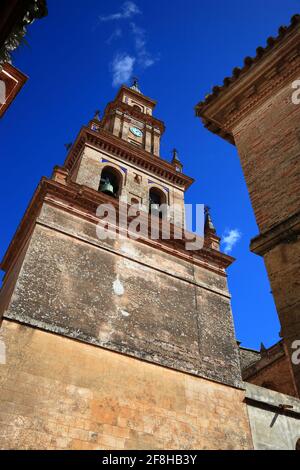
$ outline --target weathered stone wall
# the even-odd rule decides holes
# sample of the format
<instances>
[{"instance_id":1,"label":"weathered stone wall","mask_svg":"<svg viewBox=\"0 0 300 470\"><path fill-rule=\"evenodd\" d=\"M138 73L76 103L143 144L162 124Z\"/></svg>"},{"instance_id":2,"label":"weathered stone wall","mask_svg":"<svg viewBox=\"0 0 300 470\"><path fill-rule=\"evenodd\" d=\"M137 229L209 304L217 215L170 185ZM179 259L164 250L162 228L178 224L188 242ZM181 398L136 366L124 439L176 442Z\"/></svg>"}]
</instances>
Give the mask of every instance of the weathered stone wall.
<instances>
[{"instance_id":1,"label":"weathered stone wall","mask_svg":"<svg viewBox=\"0 0 300 470\"><path fill-rule=\"evenodd\" d=\"M44 204L28 248L11 301L5 313L6 317L55 332L173 368L186 371L218 381L239 387L241 383L238 353L234 333L227 283L225 277L159 250L133 240L123 239L100 241L96 236L96 225L66 212Z\"/></svg>"},{"instance_id":2,"label":"weathered stone wall","mask_svg":"<svg viewBox=\"0 0 300 470\"><path fill-rule=\"evenodd\" d=\"M246 396L248 412L252 434L254 449L259 450L295 450L297 441L300 437L300 401L295 398L287 397L286 395L250 384L246 384ZM282 407L282 405L289 406L285 411Z\"/></svg>"},{"instance_id":3,"label":"weathered stone wall","mask_svg":"<svg viewBox=\"0 0 300 470\"><path fill-rule=\"evenodd\" d=\"M241 347L239 347L239 353L241 368L243 370L251 365L256 363L261 359L261 355L259 351L249 349Z\"/></svg>"},{"instance_id":4,"label":"weathered stone wall","mask_svg":"<svg viewBox=\"0 0 300 470\"><path fill-rule=\"evenodd\" d=\"M148 363L58 335L13 322L4 320L0 332L7 348L6 365L1 365L0 428L0 449L250 449L252 445L243 391Z\"/></svg>"}]
</instances>

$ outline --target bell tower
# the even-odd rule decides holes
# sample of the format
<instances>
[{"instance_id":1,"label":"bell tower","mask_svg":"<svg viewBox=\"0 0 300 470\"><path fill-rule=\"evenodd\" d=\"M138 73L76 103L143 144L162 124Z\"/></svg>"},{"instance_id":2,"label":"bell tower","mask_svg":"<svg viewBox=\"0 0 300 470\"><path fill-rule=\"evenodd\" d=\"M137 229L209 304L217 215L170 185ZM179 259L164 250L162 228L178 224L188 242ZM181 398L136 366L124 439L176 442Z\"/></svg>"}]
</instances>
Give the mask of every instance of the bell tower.
<instances>
[{"instance_id":1,"label":"bell tower","mask_svg":"<svg viewBox=\"0 0 300 470\"><path fill-rule=\"evenodd\" d=\"M7 346L8 355L1 380L0 404L6 411L10 448L34 448L42 442L45 447L72 449L247 448L251 447L237 345L235 338L225 269L234 261L231 257L220 252L220 241L208 212L206 216L204 246L188 251L184 238L174 238L175 229L184 225L184 194L194 180L184 174L178 151L174 149L172 161L160 157L159 144L165 125L153 115L155 101L141 94L136 81L132 87L122 86L113 102L108 104L102 117L97 113L86 126L82 127L62 166L55 167L51 178L42 178L1 264L5 275L0 295L0 315L3 319L0 333ZM146 224L154 218L158 223L157 236L130 237L131 218L120 228L118 221L122 211L129 211L132 202L140 207L140 220ZM104 225L97 208L109 205L115 209L117 220L110 230L117 236L101 239L97 230ZM170 224L170 237L165 238L162 229L165 218ZM162 202L171 209L162 214L158 209ZM5 433L0 435L0 447L6 446ZM22 425L30 426L30 433Z\"/></svg>"},{"instance_id":2,"label":"bell tower","mask_svg":"<svg viewBox=\"0 0 300 470\"><path fill-rule=\"evenodd\" d=\"M70 172L68 178L77 183L112 196L125 203L132 204L138 204L144 213L149 213L152 201L155 205L164 204L168 206L168 219L172 222L183 227L185 218L184 205L184 193L192 183L193 179L183 174L183 166L180 161L178 152L174 149L172 161L168 162L160 157L160 139L165 129L164 123L152 115L156 102L142 94L135 79L133 85L129 87L123 85L118 92L115 99L106 106L103 117L100 118L98 110L88 126L88 132L84 130L73 146L65 162ZM87 138L86 146L81 147L81 140L84 133ZM101 151L97 148L101 141Z\"/></svg>"}]
</instances>

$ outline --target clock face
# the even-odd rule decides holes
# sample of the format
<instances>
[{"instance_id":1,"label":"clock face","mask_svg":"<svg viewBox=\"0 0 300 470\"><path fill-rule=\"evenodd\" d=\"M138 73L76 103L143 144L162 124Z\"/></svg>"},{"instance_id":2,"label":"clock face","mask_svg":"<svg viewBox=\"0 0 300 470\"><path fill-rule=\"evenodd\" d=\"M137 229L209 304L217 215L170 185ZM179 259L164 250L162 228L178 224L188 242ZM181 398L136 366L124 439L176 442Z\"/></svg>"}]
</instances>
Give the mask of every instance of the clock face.
<instances>
[{"instance_id":1,"label":"clock face","mask_svg":"<svg viewBox=\"0 0 300 470\"><path fill-rule=\"evenodd\" d=\"M135 127L130 127L130 132L136 136L138 137L142 137L143 133L141 130Z\"/></svg>"}]
</instances>

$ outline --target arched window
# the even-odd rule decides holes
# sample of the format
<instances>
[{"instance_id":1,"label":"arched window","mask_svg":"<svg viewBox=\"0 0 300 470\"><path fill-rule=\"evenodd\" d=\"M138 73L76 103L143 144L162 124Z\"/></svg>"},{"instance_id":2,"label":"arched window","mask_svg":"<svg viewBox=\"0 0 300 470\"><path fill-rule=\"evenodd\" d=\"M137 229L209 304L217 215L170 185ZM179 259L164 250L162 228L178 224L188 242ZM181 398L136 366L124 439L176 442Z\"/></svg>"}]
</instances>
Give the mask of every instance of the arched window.
<instances>
[{"instance_id":1,"label":"arched window","mask_svg":"<svg viewBox=\"0 0 300 470\"><path fill-rule=\"evenodd\" d=\"M168 217L164 210L162 210L159 206L164 205L162 204L167 204L167 201L165 193L159 189L155 187L150 188L149 197L149 213L159 216L160 218L164 218Z\"/></svg>"},{"instance_id":2,"label":"arched window","mask_svg":"<svg viewBox=\"0 0 300 470\"><path fill-rule=\"evenodd\" d=\"M299 450L300 452L300 438L299 438L296 443L296 445L295 450Z\"/></svg>"},{"instance_id":3,"label":"arched window","mask_svg":"<svg viewBox=\"0 0 300 470\"><path fill-rule=\"evenodd\" d=\"M119 195L121 191L122 187L122 177L120 173L115 169L112 167L107 166L102 170L99 188L98 190L106 194L115 198L117 198Z\"/></svg>"},{"instance_id":4,"label":"arched window","mask_svg":"<svg viewBox=\"0 0 300 470\"><path fill-rule=\"evenodd\" d=\"M138 111L143 112L143 110L140 106L136 105L133 105L133 109L137 110Z\"/></svg>"}]
</instances>

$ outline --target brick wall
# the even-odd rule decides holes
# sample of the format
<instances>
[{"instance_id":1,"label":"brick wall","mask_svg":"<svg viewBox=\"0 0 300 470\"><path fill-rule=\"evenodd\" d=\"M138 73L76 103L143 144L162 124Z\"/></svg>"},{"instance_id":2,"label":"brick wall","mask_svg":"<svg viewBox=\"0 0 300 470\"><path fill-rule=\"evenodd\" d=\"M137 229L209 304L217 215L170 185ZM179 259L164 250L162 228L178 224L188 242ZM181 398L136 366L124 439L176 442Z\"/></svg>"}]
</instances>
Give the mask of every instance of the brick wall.
<instances>
[{"instance_id":1,"label":"brick wall","mask_svg":"<svg viewBox=\"0 0 300 470\"><path fill-rule=\"evenodd\" d=\"M260 232L264 232L274 225L284 220L300 210L300 106L292 103L292 87L290 82L284 88L255 110L249 114L233 132L235 141L239 154L256 219Z\"/></svg>"},{"instance_id":2,"label":"brick wall","mask_svg":"<svg viewBox=\"0 0 300 470\"><path fill-rule=\"evenodd\" d=\"M258 237L252 241L252 251L263 255L282 328L281 332L291 357L294 351L292 347L295 340L300 340L300 252L299 229L300 193L300 106L292 103L292 81L290 81L270 98L247 115L239 125L233 131L234 138L236 143L260 233ZM300 365L293 364L295 380L300 394ZM261 247L268 237L268 243L263 250Z\"/></svg>"}]
</instances>

